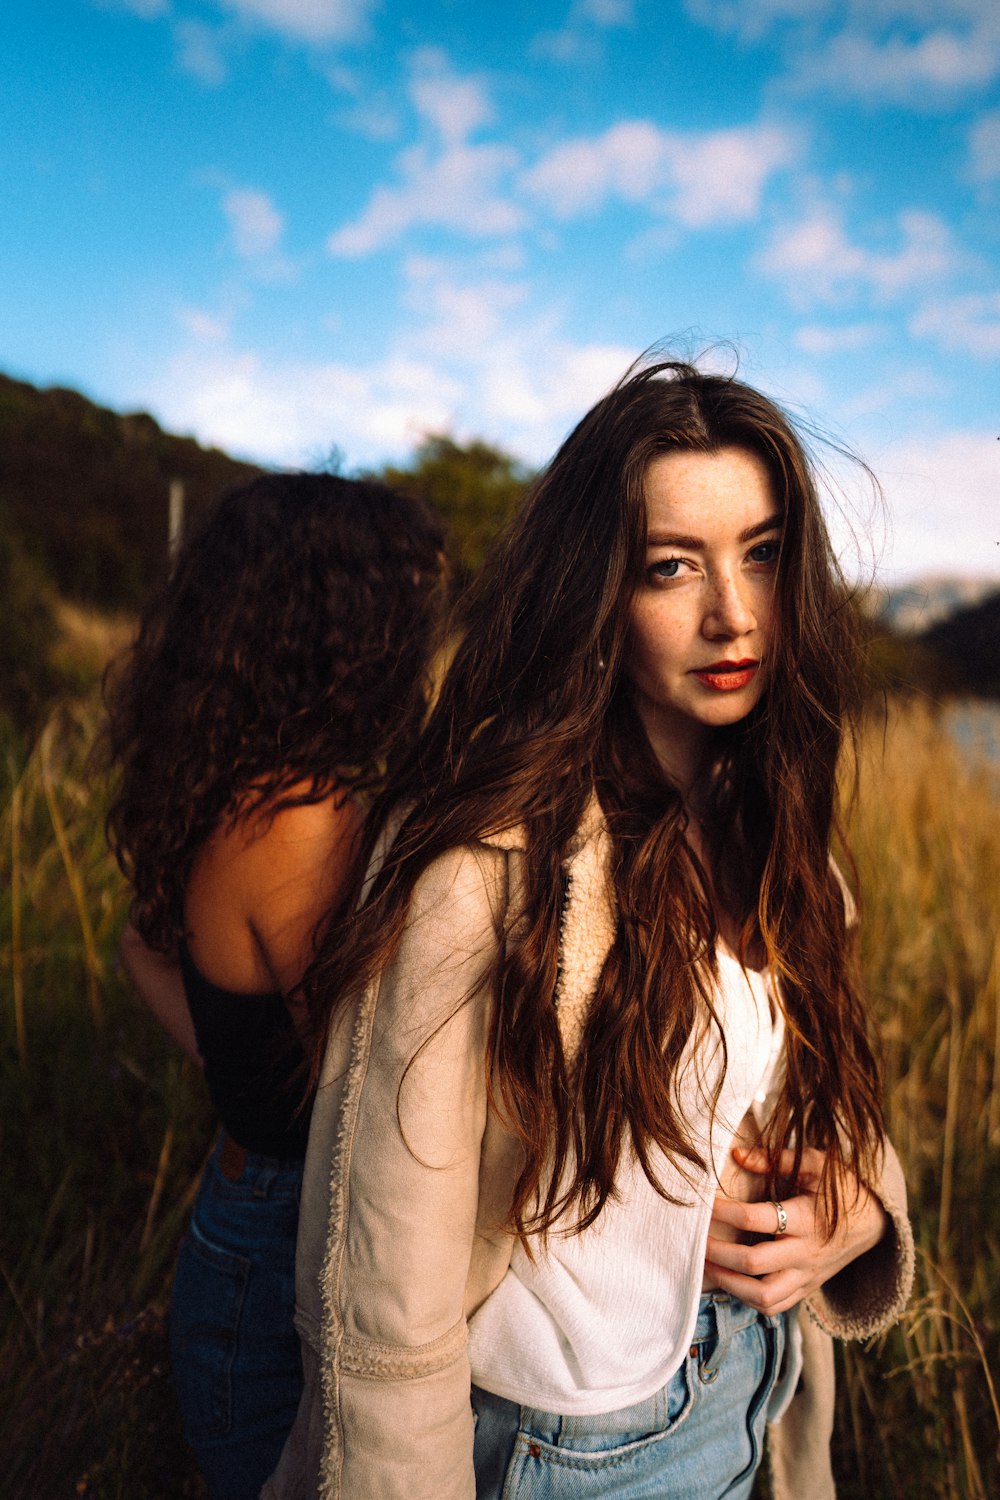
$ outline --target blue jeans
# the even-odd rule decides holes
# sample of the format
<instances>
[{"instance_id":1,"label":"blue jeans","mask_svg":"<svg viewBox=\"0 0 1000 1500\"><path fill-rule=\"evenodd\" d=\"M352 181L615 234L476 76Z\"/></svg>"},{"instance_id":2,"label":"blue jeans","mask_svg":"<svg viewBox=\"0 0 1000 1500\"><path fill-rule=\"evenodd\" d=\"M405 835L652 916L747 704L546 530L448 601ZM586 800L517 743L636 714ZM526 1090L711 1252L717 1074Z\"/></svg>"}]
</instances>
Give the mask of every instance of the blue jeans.
<instances>
[{"instance_id":1,"label":"blue jeans","mask_svg":"<svg viewBox=\"0 0 1000 1500\"><path fill-rule=\"evenodd\" d=\"M303 1163L248 1153L242 1175L235 1182L224 1176L218 1164L221 1138L205 1172L177 1264L172 1295L170 1331L174 1380L188 1440L214 1500L256 1500L263 1482L273 1471L296 1413L303 1383L299 1340L293 1324L295 1297L295 1247Z\"/></svg>"},{"instance_id":2,"label":"blue jeans","mask_svg":"<svg viewBox=\"0 0 1000 1500\"><path fill-rule=\"evenodd\" d=\"M518 1405L473 1386L472 1399L476 1424L474 1453L477 1500L677 1500L749 1500L762 1453L768 1401L781 1367L785 1344L785 1316L767 1317L724 1293L702 1296L694 1338L685 1362L661 1391L633 1406L601 1415L566 1417Z\"/></svg>"}]
</instances>

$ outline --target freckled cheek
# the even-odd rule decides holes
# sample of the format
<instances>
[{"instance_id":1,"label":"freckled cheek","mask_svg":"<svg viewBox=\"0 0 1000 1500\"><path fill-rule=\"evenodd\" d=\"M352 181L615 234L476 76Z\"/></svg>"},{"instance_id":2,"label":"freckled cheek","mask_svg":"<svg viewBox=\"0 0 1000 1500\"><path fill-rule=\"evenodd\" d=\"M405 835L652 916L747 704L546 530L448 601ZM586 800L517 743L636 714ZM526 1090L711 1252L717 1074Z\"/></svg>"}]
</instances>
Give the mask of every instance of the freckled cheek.
<instances>
[{"instance_id":1,"label":"freckled cheek","mask_svg":"<svg viewBox=\"0 0 1000 1500\"><path fill-rule=\"evenodd\" d=\"M774 589L772 586L766 592L762 591L761 595L755 606L758 632L761 640L762 653L766 655L769 649L774 631L774 627L777 611L777 606Z\"/></svg>"},{"instance_id":2,"label":"freckled cheek","mask_svg":"<svg viewBox=\"0 0 1000 1500\"><path fill-rule=\"evenodd\" d=\"M682 667L684 654L677 630L676 620L665 621L654 612L637 609L634 613L628 640L625 664L626 675L638 683L659 678Z\"/></svg>"}]
</instances>

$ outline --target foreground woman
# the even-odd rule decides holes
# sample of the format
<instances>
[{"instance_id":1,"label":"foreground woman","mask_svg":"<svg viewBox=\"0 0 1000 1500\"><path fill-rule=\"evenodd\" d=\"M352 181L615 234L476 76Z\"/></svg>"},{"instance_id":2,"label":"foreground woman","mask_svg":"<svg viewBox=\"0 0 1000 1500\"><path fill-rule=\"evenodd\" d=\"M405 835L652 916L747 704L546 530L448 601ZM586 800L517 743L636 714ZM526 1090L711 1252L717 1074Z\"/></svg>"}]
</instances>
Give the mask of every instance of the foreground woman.
<instances>
[{"instance_id":1,"label":"foreground woman","mask_svg":"<svg viewBox=\"0 0 1000 1500\"><path fill-rule=\"evenodd\" d=\"M313 954L314 930L342 898L356 856L364 796L376 789L410 744L422 716L440 589L441 527L425 508L376 485L324 475L268 475L230 494L181 552L169 583L147 614L135 645L111 684L109 742L122 782L108 820L111 841L135 892L121 953L137 990L176 1041L201 1066L223 1130L204 1176L175 1275L171 1314L172 1363L187 1436L215 1500L255 1500L292 1424L302 1387L301 1357L293 1324L295 1235L310 1106L298 983Z\"/></svg>"},{"instance_id":2,"label":"foreground woman","mask_svg":"<svg viewBox=\"0 0 1000 1500\"><path fill-rule=\"evenodd\" d=\"M852 904L832 859L838 753L857 684L852 621L802 447L783 413L746 385L669 362L633 372L571 434L497 549L419 753L376 812L367 836L372 876L354 919L331 928L311 993L328 1035L309 1145L298 1258L298 1302L308 1389L268 1496L395 1500L571 1500L749 1497L769 1421L776 1495L816 1500L832 1492L828 1450L833 1396L831 1334L867 1337L899 1315L913 1274L900 1168L884 1139L878 1079L853 959Z\"/></svg>"}]
</instances>

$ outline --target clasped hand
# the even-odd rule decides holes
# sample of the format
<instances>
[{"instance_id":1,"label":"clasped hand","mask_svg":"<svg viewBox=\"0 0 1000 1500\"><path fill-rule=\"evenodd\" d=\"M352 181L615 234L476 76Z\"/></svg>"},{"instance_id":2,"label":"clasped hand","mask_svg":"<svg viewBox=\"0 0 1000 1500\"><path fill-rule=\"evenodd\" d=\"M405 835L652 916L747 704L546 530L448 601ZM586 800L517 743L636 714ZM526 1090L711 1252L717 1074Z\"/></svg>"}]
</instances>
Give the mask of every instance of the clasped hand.
<instances>
[{"instance_id":1,"label":"clasped hand","mask_svg":"<svg viewBox=\"0 0 1000 1500\"><path fill-rule=\"evenodd\" d=\"M889 1221L881 1203L848 1172L842 1180L839 1221L832 1237L819 1187L825 1156L820 1150L805 1148L792 1194L781 1199L788 1228L777 1236L778 1217L773 1201L743 1202L720 1193L715 1197L706 1254L706 1285L726 1291L766 1314L777 1315L813 1294L854 1259L880 1243ZM764 1177L768 1171L767 1157L763 1151L734 1148L733 1157L744 1170ZM757 1243L745 1244L718 1237L717 1231L722 1225L743 1233L768 1236ZM779 1172L792 1173L794 1153L788 1150L781 1154Z\"/></svg>"}]
</instances>

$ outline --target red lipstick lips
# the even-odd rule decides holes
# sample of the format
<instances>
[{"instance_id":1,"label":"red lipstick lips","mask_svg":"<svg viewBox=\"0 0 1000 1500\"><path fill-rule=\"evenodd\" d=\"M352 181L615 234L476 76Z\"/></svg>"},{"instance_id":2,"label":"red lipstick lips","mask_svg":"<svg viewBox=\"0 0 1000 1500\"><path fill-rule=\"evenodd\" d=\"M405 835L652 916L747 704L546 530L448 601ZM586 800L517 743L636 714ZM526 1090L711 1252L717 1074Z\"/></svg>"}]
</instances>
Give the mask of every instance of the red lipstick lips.
<instances>
[{"instance_id":1,"label":"red lipstick lips","mask_svg":"<svg viewBox=\"0 0 1000 1500\"><path fill-rule=\"evenodd\" d=\"M697 670L693 673L703 685L717 691L734 691L747 687L759 668L760 662L754 659L746 659L739 661L721 661Z\"/></svg>"}]
</instances>

